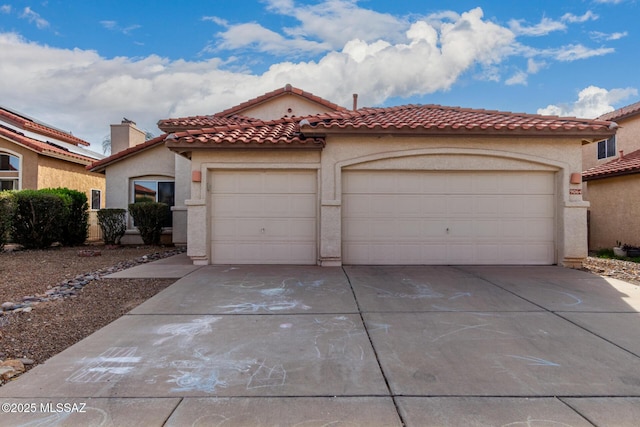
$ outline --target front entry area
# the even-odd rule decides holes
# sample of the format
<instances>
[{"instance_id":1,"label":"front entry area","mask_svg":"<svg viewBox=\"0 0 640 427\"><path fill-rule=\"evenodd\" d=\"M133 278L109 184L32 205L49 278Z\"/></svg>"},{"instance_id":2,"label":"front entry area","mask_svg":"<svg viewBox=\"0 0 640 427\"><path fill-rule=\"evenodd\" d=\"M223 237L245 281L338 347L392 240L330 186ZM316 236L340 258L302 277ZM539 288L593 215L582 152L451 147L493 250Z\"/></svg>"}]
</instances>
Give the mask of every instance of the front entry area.
<instances>
[{"instance_id":1,"label":"front entry area","mask_svg":"<svg viewBox=\"0 0 640 427\"><path fill-rule=\"evenodd\" d=\"M317 260L316 230L317 204L317 175L315 170L216 170L211 173L211 215L210 222L212 231L211 254L213 264L316 264Z\"/></svg>"},{"instance_id":2,"label":"front entry area","mask_svg":"<svg viewBox=\"0 0 640 427\"><path fill-rule=\"evenodd\" d=\"M552 264L556 263L555 222L555 173L546 171L411 171L343 171L342 184L342 255L344 264L385 264L389 265L430 264L464 265L469 264Z\"/></svg>"}]
</instances>

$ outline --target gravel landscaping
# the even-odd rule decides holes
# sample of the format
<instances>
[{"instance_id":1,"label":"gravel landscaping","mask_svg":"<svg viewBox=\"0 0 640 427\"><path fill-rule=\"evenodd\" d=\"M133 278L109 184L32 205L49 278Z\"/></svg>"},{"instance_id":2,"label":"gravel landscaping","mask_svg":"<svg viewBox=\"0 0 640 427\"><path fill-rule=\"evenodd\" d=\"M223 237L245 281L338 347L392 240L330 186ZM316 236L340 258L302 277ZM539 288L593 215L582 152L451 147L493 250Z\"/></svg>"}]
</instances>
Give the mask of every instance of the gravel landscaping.
<instances>
[{"instance_id":1,"label":"gravel landscaping","mask_svg":"<svg viewBox=\"0 0 640 427\"><path fill-rule=\"evenodd\" d=\"M89 246L80 248L54 248L42 251L5 251L0 254L0 302L4 307L0 317L0 362L20 358L27 370L70 346L116 319L173 283L175 279L105 279L101 276L117 271L177 253L174 248L144 247L121 247L110 249L100 246ZM62 285L70 288L65 295L51 293ZM82 286L66 286L78 282L78 277L84 278ZM86 280L87 272L92 280ZM18 309L8 309L12 305Z\"/></svg>"},{"instance_id":2,"label":"gravel landscaping","mask_svg":"<svg viewBox=\"0 0 640 427\"><path fill-rule=\"evenodd\" d=\"M108 248L101 246L86 246L81 248L53 248L42 251L14 251L6 250L0 253L0 304L4 307L0 311L0 369L3 361L22 360L26 370L41 363L116 319L173 283L175 279L104 279L104 275L140 264L176 254L180 250L145 246ZM640 285L640 264L621 260L590 257L584 262L584 270L602 276L616 278ZM0 385L4 382L0 375Z\"/></svg>"}]
</instances>

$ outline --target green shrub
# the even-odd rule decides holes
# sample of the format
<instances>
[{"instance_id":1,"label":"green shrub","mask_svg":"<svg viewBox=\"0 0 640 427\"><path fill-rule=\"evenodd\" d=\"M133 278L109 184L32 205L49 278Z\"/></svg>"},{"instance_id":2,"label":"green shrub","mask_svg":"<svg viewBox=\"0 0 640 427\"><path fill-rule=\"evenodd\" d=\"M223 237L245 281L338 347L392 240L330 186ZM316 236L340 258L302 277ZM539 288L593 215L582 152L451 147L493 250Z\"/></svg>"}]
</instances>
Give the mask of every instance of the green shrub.
<instances>
[{"instance_id":1,"label":"green shrub","mask_svg":"<svg viewBox=\"0 0 640 427\"><path fill-rule=\"evenodd\" d=\"M161 237L162 227L168 213L169 208L167 204L156 202L141 202L129 204L129 212L134 219L134 223L139 232L144 243L148 245L159 245Z\"/></svg>"},{"instance_id":2,"label":"green shrub","mask_svg":"<svg viewBox=\"0 0 640 427\"><path fill-rule=\"evenodd\" d=\"M2 191L0 194L0 250L2 250L4 246L7 242L9 237L9 233L11 229L14 206L13 197L13 192L7 191Z\"/></svg>"},{"instance_id":3,"label":"green shrub","mask_svg":"<svg viewBox=\"0 0 640 427\"><path fill-rule=\"evenodd\" d=\"M117 208L107 208L98 210L97 213L98 222L102 232L104 243L108 245L116 245L120 243L120 240L125 233L126 229L126 210Z\"/></svg>"},{"instance_id":4,"label":"green shrub","mask_svg":"<svg viewBox=\"0 0 640 427\"><path fill-rule=\"evenodd\" d=\"M65 188L57 188L53 189L45 189L41 191L59 196L65 202L66 210L66 216L64 221L60 224L61 228L61 239L60 243L65 246L76 246L81 245L87 240L89 225L89 208L86 194L82 192Z\"/></svg>"},{"instance_id":5,"label":"green shrub","mask_svg":"<svg viewBox=\"0 0 640 427\"><path fill-rule=\"evenodd\" d=\"M52 243L61 241L62 229L61 225L65 220L67 214L67 206L62 197L52 194L35 190L24 190L14 193L15 208L13 218L13 240L28 249L36 248L40 249L49 247Z\"/></svg>"}]
</instances>

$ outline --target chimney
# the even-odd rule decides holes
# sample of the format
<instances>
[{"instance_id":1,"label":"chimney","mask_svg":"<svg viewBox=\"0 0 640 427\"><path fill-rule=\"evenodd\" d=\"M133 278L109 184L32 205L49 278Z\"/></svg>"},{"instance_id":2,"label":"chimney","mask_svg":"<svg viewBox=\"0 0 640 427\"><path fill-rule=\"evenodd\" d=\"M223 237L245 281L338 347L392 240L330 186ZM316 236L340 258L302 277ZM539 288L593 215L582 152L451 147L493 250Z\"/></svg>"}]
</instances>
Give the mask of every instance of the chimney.
<instances>
[{"instance_id":1,"label":"chimney","mask_svg":"<svg viewBox=\"0 0 640 427\"><path fill-rule=\"evenodd\" d=\"M624 152L625 151L621 150L619 152L619 158L622 159L624 158Z\"/></svg>"},{"instance_id":2,"label":"chimney","mask_svg":"<svg viewBox=\"0 0 640 427\"><path fill-rule=\"evenodd\" d=\"M358 106L358 95L359 94L355 93L353 95L353 110L356 111Z\"/></svg>"},{"instance_id":3,"label":"chimney","mask_svg":"<svg viewBox=\"0 0 640 427\"><path fill-rule=\"evenodd\" d=\"M145 142L146 138L146 133L136 127L136 123L123 117L121 124L111 124L111 154L115 154L119 152L135 146Z\"/></svg>"}]
</instances>

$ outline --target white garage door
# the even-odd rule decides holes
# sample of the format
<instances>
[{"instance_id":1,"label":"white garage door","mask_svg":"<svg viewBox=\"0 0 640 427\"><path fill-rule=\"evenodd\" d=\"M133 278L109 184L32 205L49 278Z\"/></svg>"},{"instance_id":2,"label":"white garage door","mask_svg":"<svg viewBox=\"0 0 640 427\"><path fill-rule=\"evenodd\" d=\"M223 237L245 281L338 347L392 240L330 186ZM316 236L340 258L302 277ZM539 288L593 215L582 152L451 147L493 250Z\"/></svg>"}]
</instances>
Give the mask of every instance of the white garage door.
<instances>
[{"instance_id":1,"label":"white garage door","mask_svg":"<svg viewBox=\"0 0 640 427\"><path fill-rule=\"evenodd\" d=\"M343 176L343 262L348 264L555 264L555 175L551 172L418 172L392 171L344 171Z\"/></svg>"},{"instance_id":2,"label":"white garage door","mask_svg":"<svg viewBox=\"0 0 640 427\"><path fill-rule=\"evenodd\" d=\"M316 264L316 190L317 184L315 171L296 171L268 170L266 171L215 171L211 173L212 204L211 208L212 240L212 263L217 264Z\"/></svg>"}]
</instances>

